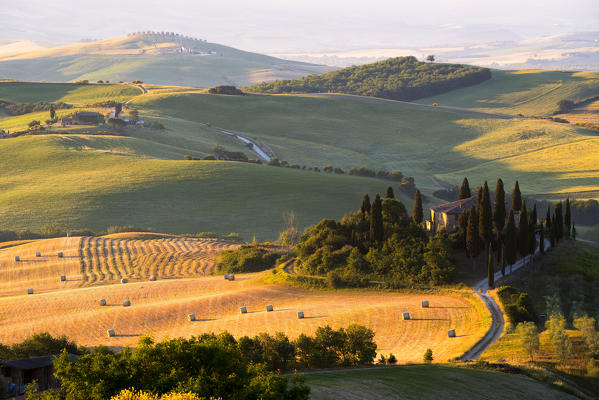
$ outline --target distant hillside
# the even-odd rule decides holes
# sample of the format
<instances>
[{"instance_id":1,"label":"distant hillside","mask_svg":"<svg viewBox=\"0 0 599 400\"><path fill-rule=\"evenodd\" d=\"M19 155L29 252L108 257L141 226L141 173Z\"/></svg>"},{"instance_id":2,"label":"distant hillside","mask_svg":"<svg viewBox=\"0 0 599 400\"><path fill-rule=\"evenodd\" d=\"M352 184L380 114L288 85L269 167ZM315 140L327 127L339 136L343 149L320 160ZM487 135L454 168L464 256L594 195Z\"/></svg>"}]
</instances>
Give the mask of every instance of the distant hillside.
<instances>
[{"instance_id":1,"label":"distant hillside","mask_svg":"<svg viewBox=\"0 0 599 400\"><path fill-rule=\"evenodd\" d=\"M475 67L456 64L437 64L420 62L414 57L395 57L387 60L360 66L355 66L319 75L312 75L294 80L275 81L270 83L263 83L246 88L246 91L266 93L341 93L384 98L398 100L409 101L477 84L491 78L491 71L485 68Z\"/></svg>"},{"instance_id":2,"label":"distant hillside","mask_svg":"<svg viewBox=\"0 0 599 400\"><path fill-rule=\"evenodd\" d=\"M277 79L293 79L310 74L330 71L330 67L284 60L260 54L248 52L225 46L168 32L156 33L149 32L132 34L124 37L19 53L10 55L0 54L0 78L8 78L21 80L74 81L86 79L90 81L104 80L112 82L140 80L157 84L165 84L204 87L226 84L241 86Z\"/></svg>"}]
</instances>

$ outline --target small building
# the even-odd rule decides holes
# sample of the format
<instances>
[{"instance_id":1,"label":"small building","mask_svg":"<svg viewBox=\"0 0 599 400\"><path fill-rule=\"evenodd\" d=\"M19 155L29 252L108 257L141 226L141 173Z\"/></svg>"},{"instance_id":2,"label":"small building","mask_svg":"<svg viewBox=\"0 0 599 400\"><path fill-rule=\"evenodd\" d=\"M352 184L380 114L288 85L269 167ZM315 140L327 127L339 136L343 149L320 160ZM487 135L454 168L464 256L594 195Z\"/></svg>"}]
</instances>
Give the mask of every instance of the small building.
<instances>
[{"instance_id":1,"label":"small building","mask_svg":"<svg viewBox=\"0 0 599 400\"><path fill-rule=\"evenodd\" d=\"M9 138L10 136L11 135L7 132L3 130L0 130L0 139Z\"/></svg>"},{"instance_id":2,"label":"small building","mask_svg":"<svg viewBox=\"0 0 599 400\"><path fill-rule=\"evenodd\" d=\"M426 230L434 233L443 230L450 232L456 231L459 227L459 216L466 210L468 210L477 203L476 196L471 196L471 197L430 208L431 216L430 220L426 220Z\"/></svg>"},{"instance_id":3,"label":"small building","mask_svg":"<svg viewBox=\"0 0 599 400\"><path fill-rule=\"evenodd\" d=\"M59 355L50 355L23 359L0 362L0 370L3 376L11 381L15 386L15 391L14 395L22 395L25 391L25 386L35 380L38 386L41 391L58 387L59 383L53 375L53 361ZM71 362L75 361L77 356L72 354L68 354Z\"/></svg>"},{"instance_id":4,"label":"small building","mask_svg":"<svg viewBox=\"0 0 599 400\"><path fill-rule=\"evenodd\" d=\"M65 117L61 118L61 123L63 127L66 126L73 125L74 123L74 122L73 118L69 117Z\"/></svg>"}]
</instances>

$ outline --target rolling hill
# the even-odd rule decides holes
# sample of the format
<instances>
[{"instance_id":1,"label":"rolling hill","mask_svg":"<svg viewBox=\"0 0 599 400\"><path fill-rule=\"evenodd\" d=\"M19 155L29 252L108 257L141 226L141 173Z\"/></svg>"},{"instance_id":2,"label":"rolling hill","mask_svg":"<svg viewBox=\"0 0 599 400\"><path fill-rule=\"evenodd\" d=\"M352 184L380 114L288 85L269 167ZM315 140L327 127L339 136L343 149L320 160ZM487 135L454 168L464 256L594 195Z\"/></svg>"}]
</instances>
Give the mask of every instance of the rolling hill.
<instances>
[{"instance_id":1,"label":"rolling hill","mask_svg":"<svg viewBox=\"0 0 599 400\"><path fill-rule=\"evenodd\" d=\"M140 80L158 84L181 85L199 87L209 87L221 84L230 84L241 86L276 79L287 79L296 78L313 73L319 73L329 71L328 67L286 60L244 51L221 45L170 33L139 33L124 37L14 54L10 55L0 55L0 78L53 81L101 80L114 82Z\"/></svg>"}]
</instances>

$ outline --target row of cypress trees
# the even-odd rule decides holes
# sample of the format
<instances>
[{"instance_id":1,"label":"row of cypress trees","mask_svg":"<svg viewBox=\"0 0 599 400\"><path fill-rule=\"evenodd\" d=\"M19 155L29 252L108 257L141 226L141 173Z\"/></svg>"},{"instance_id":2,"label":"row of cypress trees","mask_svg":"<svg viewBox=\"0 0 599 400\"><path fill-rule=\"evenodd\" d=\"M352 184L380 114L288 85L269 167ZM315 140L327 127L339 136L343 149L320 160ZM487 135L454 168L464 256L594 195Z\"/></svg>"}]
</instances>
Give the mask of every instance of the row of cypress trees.
<instances>
[{"instance_id":1,"label":"row of cypress trees","mask_svg":"<svg viewBox=\"0 0 599 400\"><path fill-rule=\"evenodd\" d=\"M561 200L556 206L552 217L549 205L546 220L539 223L536 201L529 212L522 196L517 180L512 193L512 206L506 218L506 206L504 185L502 180L498 179L495 191L495 196L492 208L487 180L479 189L477 196L477 205L468 210L464 211L459 220L460 226L465 233L466 252L473 262L473 270L476 269L475 260L486 245L488 249L487 267L489 288L494 286L494 268L493 254L495 249L504 276L506 264L512 265L516 262L518 254L523 258L534 254L537 247L536 230L540 226L540 251L544 254L545 246L545 226L550 232L550 242L552 248L564 237L575 236L575 228L572 222L569 198L566 200L565 215ZM472 196L468 180L464 178L459 194L459 199L465 199ZM518 218L518 226L516 226L516 214Z\"/></svg>"}]
</instances>

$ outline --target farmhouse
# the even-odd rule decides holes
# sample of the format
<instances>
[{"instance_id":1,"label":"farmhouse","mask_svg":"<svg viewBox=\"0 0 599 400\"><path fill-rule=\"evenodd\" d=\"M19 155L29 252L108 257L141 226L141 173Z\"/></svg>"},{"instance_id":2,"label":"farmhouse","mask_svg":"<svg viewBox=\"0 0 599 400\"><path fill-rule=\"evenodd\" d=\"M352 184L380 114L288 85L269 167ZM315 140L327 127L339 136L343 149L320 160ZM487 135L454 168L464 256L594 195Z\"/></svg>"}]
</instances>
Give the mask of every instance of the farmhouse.
<instances>
[{"instance_id":1,"label":"farmhouse","mask_svg":"<svg viewBox=\"0 0 599 400\"><path fill-rule=\"evenodd\" d=\"M95 124L104 122L104 116L98 112L80 111L74 114L73 118L80 123L87 124Z\"/></svg>"},{"instance_id":2,"label":"farmhouse","mask_svg":"<svg viewBox=\"0 0 599 400\"><path fill-rule=\"evenodd\" d=\"M61 122L62 126L73 125L74 123L74 122L73 118L69 117L63 117L61 120Z\"/></svg>"},{"instance_id":3,"label":"farmhouse","mask_svg":"<svg viewBox=\"0 0 599 400\"><path fill-rule=\"evenodd\" d=\"M469 210L472 206L476 205L476 195L468 198L444 204L430 208L431 216L430 220L426 220L426 229L431 232L437 232L440 230L445 230L449 232L456 231L459 227L459 222L458 224L459 217L465 210Z\"/></svg>"},{"instance_id":4,"label":"farmhouse","mask_svg":"<svg viewBox=\"0 0 599 400\"><path fill-rule=\"evenodd\" d=\"M0 370L3 376L15 385L14 390L14 395L19 395L24 393L25 389L25 385L35 380L40 390L45 390L58 387L58 382L53 374L53 361L57 356L54 355L50 356L44 356L8 361L4 361L0 362ZM69 354L71 362L75 361L77 355Z\"/></svg>"}]
</instances>

